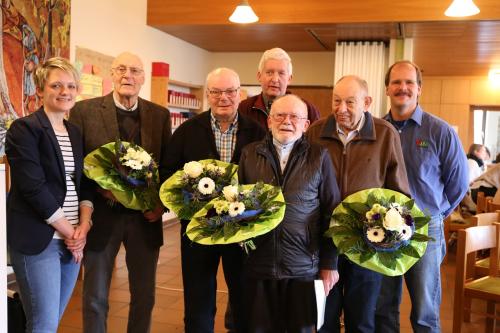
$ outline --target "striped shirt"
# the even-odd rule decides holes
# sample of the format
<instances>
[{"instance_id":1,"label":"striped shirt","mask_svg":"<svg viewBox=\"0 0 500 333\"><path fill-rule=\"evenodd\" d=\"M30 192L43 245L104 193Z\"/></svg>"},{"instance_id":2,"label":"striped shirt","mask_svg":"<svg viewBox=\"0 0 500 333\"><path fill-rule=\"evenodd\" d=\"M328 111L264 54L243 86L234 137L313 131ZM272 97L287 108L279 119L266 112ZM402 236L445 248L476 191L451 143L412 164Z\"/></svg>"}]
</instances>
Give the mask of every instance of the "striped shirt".
<instances>
[{"instance_id":1,"label":"striped shirt","mask_svg":"<svg viewBox=\"0 0 500 333\"><path fill-rule=\"evenodd\" d=\"M222 132L221 130L219 121L218 121L211 112L211 125L215 138L216 148L220 156L220 160L226 162L231 162L236 142L236 137L238 126L238 114L225 132Z\"/></svg>"},{"instance_id":2,"label":"striped shirt","mask_svg":"<svg viewBox=\"0 0 500 333\"><path fill-rule=\"evenodd\" d=\"M79 203L74 180L75 176L75 162L70 139L67 132L54 131L60 147L63 158L65 172L66 190L66 194L62 209L67 220L73 225L77 225L79 222ZM53 238L65 238L56 231Z\"/></svg>"}]
</instances>

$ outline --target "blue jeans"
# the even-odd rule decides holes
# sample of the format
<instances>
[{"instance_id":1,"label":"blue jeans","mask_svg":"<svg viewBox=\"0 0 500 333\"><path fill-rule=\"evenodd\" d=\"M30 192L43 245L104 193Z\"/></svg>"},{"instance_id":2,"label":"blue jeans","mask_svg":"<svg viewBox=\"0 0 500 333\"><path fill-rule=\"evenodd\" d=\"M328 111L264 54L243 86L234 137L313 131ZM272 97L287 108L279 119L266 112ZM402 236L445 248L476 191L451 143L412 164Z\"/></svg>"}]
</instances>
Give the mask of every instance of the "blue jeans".
<instances>
[{"instance_id":1,"label":"blue jeans","mask_svg":"<svg viewBox=\"0 0 500 333\"><path fill-rule=\"evenodd\" d=\"M435 241L429 241L425 253L419 261L404 274L405 279L410 296L412 304L410 319L414 333L428 332L437 333L441 332L440 323L441 288L440 266L445 255L446 251L446 246L443 231L443 217L439 215L432 218L429 224L429 236L435 239ZM381 292L377 303L376 326L376 332L383 333L400 332L399 313L399 308L402 296L402 276L395 277L383 277Z\"/></svg>"},{"instance_id":2,"label":"blue jeans","mask_svg":"<svg viewBox=\"0 0 500 333\"><path fill-rule=\"evenodd\" d=\"M60 320L73 291L81 265L74 262L71 252L67 250L63 240L57 239L52 239L48 246L41 253L34 255L25 255L11 248L10 252L12 264L20 290L20 294L26 316L27 322L26 332L41 333L52 333L56 332Z\"/></svg>"}]
</instances>

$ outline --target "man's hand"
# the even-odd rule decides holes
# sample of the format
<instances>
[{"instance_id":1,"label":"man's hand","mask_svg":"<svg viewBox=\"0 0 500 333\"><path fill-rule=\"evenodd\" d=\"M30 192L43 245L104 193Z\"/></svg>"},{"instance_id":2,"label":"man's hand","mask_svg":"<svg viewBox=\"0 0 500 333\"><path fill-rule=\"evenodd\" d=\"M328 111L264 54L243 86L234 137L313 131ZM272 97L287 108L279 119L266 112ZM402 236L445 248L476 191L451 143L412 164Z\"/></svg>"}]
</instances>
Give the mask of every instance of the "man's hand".
<instances>
[{"instance_id":1,"label":"man's hand","mask_svg":"<svg viewBox=\"0 0 500 333\"><path fill-rule=\"evenodd\" d=\"M163 206L159 205L161 206L157 206L154 210L146 211L143 214L145 218L148 222L154 222L158 221L162 217L164 210Z\"/></svg>"},{"instance_id":2,"label":"man's hand","mask_svg":"<svg viewBox=\"0 0 500 333\"><path fill-rule=\"evenodd\" d=\"M339 279L339 275L337 270L326 270L324 269L319 271L319 277L323 282L324 287L325 295L328 295L330 291L338 281Z\"/></svg>"}]
</instances>

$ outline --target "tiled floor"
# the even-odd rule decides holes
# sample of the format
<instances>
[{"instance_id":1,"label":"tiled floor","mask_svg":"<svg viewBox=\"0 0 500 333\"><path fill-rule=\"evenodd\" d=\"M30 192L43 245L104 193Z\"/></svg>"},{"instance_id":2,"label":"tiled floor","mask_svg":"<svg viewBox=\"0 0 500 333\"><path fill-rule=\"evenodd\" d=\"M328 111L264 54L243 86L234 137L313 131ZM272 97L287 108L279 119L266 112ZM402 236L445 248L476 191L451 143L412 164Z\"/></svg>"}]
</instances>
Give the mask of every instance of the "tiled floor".
<instances>
[{"instance_id":1,"label":"tiled floor","mask_svg":"<svg viewBox=\"0 0 500 333\"><path fill-rule=\"evenodd\" d=\"M153 314L152 333L166 333L183 332L183 306L179 235L179 225L175 224L164 229L165 245L161 248L157 279L156 303ZM108 322L108 333L126 333L129 295L128 291L127 272L124 261L124 254L120 252L117 262L117 268L114 274L110 296L110 308ZM443 333L451 332L452 322L454 281L454 257L450 255L450 260L443 265L443 300L441 309L442 327ZM59 333L82 333L81 300L81 294L82 286L79 280L76 289L60 325ZM227 289L220 269L219 271L217 301L217 310L215 333L225 332L223 324L223 316L227 299ZM408 318L410 309L409 297L405 291L401 312L401 333L412 332ZM484 325L481 318L473 316L472 323L463 325L462 333L476 333L484 331Z\"/></svg>"}]
</instances>

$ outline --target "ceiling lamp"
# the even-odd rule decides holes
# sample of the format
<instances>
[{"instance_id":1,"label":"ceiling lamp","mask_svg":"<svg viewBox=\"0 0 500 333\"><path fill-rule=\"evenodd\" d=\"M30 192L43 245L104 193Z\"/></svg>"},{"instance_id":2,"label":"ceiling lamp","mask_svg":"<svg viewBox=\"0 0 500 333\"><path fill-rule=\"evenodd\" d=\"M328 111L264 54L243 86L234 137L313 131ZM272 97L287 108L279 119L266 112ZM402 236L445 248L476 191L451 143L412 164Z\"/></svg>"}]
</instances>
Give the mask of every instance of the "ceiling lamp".
<instances>
[{"instance_id":1,"label":"ceiling lamp","mask_svg":"<svg viewBox=\"0 0 500 333\"><path fill-rule=\"evenodd\" d=\"M451 17L463 17L475 15L479 13L480 11L478 7L474 4L473 0L453 0L452 4L451 4L445 12L445 15Z\"/></svg>"},{"instance_id":2,"label":"ceiling lamp","mask_svg":"<svg viewBox=\"0 0 500 333\"><path fill-rule=\"evenodd\" d=\"M259 19L257 15L255 13L250 6L247 0L241 0L239 4L236 8L235 10L229 18L230 21L234 23L243 23L241 24L249 23L253 23L258 21Z\"/></svg>"}]
</instances>

